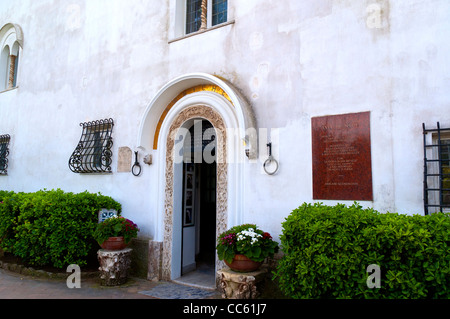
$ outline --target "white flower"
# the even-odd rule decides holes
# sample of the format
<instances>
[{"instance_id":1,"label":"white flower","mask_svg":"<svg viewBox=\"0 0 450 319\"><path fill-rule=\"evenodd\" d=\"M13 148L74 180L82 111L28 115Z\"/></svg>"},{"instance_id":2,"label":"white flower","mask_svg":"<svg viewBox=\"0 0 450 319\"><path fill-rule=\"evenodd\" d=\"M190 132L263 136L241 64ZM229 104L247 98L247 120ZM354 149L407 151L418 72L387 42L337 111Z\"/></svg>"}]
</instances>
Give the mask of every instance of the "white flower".
<instances>
[{"instance_id":1,"label":"white flower","mask_svg":"<svg viewBox=\"0 0 450 319\"><path fill-rule=\"evenodd\" d=\"M258 242L258 238L260 238L263 236L260 234L256 233L254 229L252 228L247 229L249 230L244 230L237 234L237 240L240 241L248 239L246 238L251 238L251 242L250 240L251 245L252 245Z\"/></svg>"}]
</instances>

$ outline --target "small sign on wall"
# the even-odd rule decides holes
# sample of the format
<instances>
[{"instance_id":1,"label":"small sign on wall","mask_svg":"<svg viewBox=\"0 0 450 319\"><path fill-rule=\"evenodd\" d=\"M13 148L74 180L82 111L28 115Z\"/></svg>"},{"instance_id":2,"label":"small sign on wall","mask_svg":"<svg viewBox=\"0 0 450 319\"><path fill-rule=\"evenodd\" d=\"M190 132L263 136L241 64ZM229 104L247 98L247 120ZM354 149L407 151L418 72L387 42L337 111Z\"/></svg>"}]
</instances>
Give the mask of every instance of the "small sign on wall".
<instances>
[{"instance_id":1,"label":"small sign on wall","mask_svg":"<svg viewBox=\"0 0 450 319\"><path fill-rule=\"evenodd\" d=\"M115 210L102 209L99 213L99 224L107 219L118 216L118 212Z\"/></svg>"}]
</instances>

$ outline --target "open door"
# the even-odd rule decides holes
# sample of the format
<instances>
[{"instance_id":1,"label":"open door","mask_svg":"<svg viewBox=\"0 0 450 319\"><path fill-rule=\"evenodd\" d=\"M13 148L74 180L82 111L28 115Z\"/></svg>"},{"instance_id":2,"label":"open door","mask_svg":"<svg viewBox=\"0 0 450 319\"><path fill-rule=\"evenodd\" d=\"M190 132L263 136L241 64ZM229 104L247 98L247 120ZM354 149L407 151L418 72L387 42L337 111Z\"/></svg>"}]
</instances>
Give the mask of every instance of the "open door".
<instances>
[{"instance_id":1,"label":"open door","mask_svg":"<svg viewBox=\"0 0 450 319\"><path fill-rule=\"evenodd\" d=\"M196 171L194 163L185 163L183 171L184 171L183 203L182 224L182 275L196 269L196 263L195 259L196 251L196 210L197 206L195 202L196 196Z\"/></svg>"},{"instance_id":2,"label":"open door","mask_svg":"<svg viewBox=\"0 0 450 319\"><path fill-rule=\"evenodd\" d=\"M182 222L182 242L181 275L184 275L206 265L209 267L215 267L216 221L217 164L216 163L214 142L216 138L206 131L213 128L211 124L207 121L196 121L194 125L191 129L192 152L188 156L184 156L186 163L184 163L183 172L183 193ZM211 155L206 159L202 156L198 156L200 151L201 155L205 153ZM201 129L193 127L201 124Z\"/></svg>"}]
</instances>

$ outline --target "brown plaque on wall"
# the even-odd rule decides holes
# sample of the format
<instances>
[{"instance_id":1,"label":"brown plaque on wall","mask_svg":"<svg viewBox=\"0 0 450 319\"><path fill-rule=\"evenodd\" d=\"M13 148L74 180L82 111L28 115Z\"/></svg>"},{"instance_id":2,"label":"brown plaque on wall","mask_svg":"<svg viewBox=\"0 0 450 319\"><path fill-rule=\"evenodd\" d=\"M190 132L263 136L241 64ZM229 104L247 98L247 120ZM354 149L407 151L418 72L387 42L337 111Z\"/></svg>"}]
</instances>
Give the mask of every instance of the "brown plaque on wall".
<instances>
[{"instance_id":1,"label":"brown plaque on wall","mask_svg":"<svg viewBox=\"0 0 450 319\"><path fill-rule=\"evenodd\" d=\"M313 179L313 198L319 200L338 200L373 201L371 147L370 124L370 112L312 118Z\"/></svg>"}]
</instances>

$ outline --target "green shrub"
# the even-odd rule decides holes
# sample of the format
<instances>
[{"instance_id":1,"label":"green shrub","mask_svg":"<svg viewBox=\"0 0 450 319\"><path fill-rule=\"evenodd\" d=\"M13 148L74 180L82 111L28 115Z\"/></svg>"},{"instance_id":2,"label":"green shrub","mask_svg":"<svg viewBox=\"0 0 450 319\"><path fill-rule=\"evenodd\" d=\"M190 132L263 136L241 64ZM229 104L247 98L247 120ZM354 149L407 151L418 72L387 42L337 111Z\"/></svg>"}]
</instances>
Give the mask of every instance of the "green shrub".
<instances>
[{"instance_id":1,"label":"green shrub","mask_svg":"<svg viewBox=\"0 0 450 319\"><path fill-rule=\"evenodd\" d=\"M15 241L15 235L14 228L17 224L17 219L20 213L20 207L24 194L4 191L0 191L0 248L8 252L11 252L11 249L7 249L13 246Z\"/></svg>"},{"instance_id":2,"label":"green shrub","mask_svg":"<svg viewBox=\"0 0 450 319\"><path fill-rule=\"evenodd\" d=\"M356 203L352 206L337 205L333 207L316 204L305 204L292 212L283 224L283 232L280 238L284 257L280 260L276 273L281 289L287 296L298 299L331 298L389 298L393 299L408 298L450 298L450 219L448 214L434 214L430 216L410 216L390 213L382 214L370 209L364 209ZM377 264L381 271L381 288L369 289L367 283L368 277L367 266Z\"/></svg>"},{"instance_id":3,"label":"green shrub","mask_svg":"<svg viewBox=\"0 0 450 319\"><path fill-rule=\"evenodd\" d=\"M0 206L0 247L4 250L20 257L25 261L33 265L51 265L58 268L62 268L70 264L86 265L88 255L97 247L92 235L98 223L98 213L101 208L115 209L121 212L121 205L109 197L98 194L91 194L87 192L78 194L66 193L59 189L50 191L45 190L34 193L10 193L4 197Z\"/></svg>"}]
</instances>

